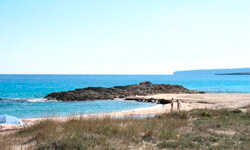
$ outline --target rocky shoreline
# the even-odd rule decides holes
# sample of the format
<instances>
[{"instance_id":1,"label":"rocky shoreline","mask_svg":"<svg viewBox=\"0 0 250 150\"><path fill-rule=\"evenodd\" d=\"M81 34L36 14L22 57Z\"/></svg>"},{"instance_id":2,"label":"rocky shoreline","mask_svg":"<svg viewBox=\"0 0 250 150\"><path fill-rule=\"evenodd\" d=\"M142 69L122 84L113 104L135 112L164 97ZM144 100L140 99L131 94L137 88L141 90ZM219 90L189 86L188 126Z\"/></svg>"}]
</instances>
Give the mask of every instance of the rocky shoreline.
<instances>
[{"instance_id":1,"label":"rocky shoreline","mask_svg":"<svg viewBox=\"0 0 250 150\"><path fill-rule=\"evenodd\" d=\"M130 97L123 99L126 100L131 100L139 102L147 102L159 104L169 104L171 100L169 99L159 99L151 97L152 98L138 97Z\"/></svg>"},{"instance_id":2,"label":"rocky shoreline","mask_svg":"<svg viewBox=\"0 0 250 150\"><path fill-rule=\"evenodd\" d=\"M45 98L48 100L72 101L76 101L97 100L108 100L112 99L121 98L125 99L128 97L143 96L162 93L164 94L171 93L176 93L174 94L183 93L193 94L198 93L203 93L205 92L191 90L187 89L180 85L160 84L153 84L149 81L145 81L138 84L123 86L116 86L111 88L97 87L90 87L81 89L77 89L73 91L61 92L55 92L48 94Z\"/></svg>"}]
</instances>

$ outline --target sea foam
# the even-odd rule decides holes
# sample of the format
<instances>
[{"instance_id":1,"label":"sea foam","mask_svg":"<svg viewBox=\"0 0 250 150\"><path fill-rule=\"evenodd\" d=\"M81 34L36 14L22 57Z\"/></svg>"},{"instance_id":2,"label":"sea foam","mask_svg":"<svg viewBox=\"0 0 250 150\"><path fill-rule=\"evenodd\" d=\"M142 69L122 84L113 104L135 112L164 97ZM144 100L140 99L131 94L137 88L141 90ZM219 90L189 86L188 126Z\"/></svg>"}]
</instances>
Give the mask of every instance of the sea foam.
<instances>
[{"instance_id":1,"label":"sea foam","mask_svg":"<svg viewBox=\"0 0 250 150\"><path fill-rule=\"evenodd\" d=\"M21 101L26 102L24 101L29 102L59 102L56 100L48 100L44 98L6 98L2 100L15 101Z\"/></svg>"}]
</instances>

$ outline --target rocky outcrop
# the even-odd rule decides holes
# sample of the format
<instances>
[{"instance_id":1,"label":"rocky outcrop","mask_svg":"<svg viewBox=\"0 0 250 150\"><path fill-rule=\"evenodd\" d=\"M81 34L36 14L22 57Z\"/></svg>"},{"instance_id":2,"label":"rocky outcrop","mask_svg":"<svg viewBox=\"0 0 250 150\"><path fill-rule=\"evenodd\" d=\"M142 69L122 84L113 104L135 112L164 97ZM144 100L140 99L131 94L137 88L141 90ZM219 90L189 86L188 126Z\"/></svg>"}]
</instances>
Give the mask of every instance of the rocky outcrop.
<instances>
[{"instance_id":1,"label":"rocky outcrop","mask_svg":"<svg viewBox=\"0 0 250 150\"><path fill-rule=\"evenodd\" d=\"M189 90L180 85L160 84L153 84L148 81L144 81L146 82L142 82L139 84L123 86L116 86L111 88L97 87L90 87L81 89L77 89L73 91L61 92L56 92L48 94L45 98L49 100L73 101L96 100L103 100L119 98L124 98L138 95L143 96L152 94L165 93L191 93L189 94L196 93L201 93L198 91Z\"/></svg>"},{"instance_id":2,"label":"rocky outcrop","mask_svg":"<svg viewBox=\"0 0 250 150\"><path fill-rule=\"evenodd\" d=\"M129 98L125 98L125 100L131 100L141 102L148 102L160 104L169 104L171 100L169 99L170 100L166 99L159 99L151 98L137 97L127 97Z\"/></svg>"}]
</instances>

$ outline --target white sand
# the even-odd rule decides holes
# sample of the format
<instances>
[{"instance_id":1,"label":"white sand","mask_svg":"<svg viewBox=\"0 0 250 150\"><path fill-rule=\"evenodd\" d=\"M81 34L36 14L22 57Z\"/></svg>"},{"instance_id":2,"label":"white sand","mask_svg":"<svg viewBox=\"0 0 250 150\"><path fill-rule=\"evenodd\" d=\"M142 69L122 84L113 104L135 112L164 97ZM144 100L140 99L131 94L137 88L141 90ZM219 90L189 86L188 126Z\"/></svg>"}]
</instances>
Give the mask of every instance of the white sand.
<instances>
[{"instance_id":1,"label":"white sand","mask_svg":"<svg viewBox=\"0 0 250 150\"><path fill-rule=\"evenodd\" d=\"M238 108L250 105L250 94L156 94L158 95L153 95L145 96L145 98L167 99L171 99L172 98L177 99L181 101L181 110L186 110L188 111L194 109L198 109L196 108L202 109L206 108L211 109L230 108L231 109ZM165 105L157 104L155 106L148 108L143 108L125 111L119 112L108 113L96 114L84 115L80 116L60 117L54 117L50 118L51 119L61 121L66 121L69 119L81 117L86 118L94 118L92 117L101 118L106 116L113 117L119 117L139 115L155 115L170 112L170 105L168 104ZM10 125L0 125L0 132L2 133L8 131L15 130L23 127L24 126ZM32 125L37 122L44 119L48 119L48 118L36 118L34 119L22 119L23 122L28 126ZM174 111L176 111L177 107L176 102L174 104Z\"/></svg>"}]
</instances>

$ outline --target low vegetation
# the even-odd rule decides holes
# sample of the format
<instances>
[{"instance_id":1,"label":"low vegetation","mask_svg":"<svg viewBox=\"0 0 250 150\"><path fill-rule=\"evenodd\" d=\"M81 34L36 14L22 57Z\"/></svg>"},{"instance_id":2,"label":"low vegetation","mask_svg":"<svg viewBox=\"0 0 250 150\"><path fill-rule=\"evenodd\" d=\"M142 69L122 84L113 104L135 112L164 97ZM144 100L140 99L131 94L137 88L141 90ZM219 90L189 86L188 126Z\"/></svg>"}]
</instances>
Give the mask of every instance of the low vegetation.
<instances>
[{"instance_id":1,"label":"low vegetation","mask_svg":"<svg viewBox=\"0 0 250 150\"><path fill-rule=\"evenodd\" d=\"M25 128L13 133L6 135L0 135L0 148L5 149L14 149L17 147L25 149L36 149L40 150L47 149L126 149L240 149L242 150L250 148L250 111L243 112L239 109L231 110L221 109L223 110L210 110L202 109L200 110L194 110L187 112L176 112L164 114L158 116L146 118L113 118L106 117L102 119L95 118L87 120L83 118L77 119L72 119L65 122L60 122L49 120L50 119L42 121L30 127Z\"/></svg>"}]
</instances>

